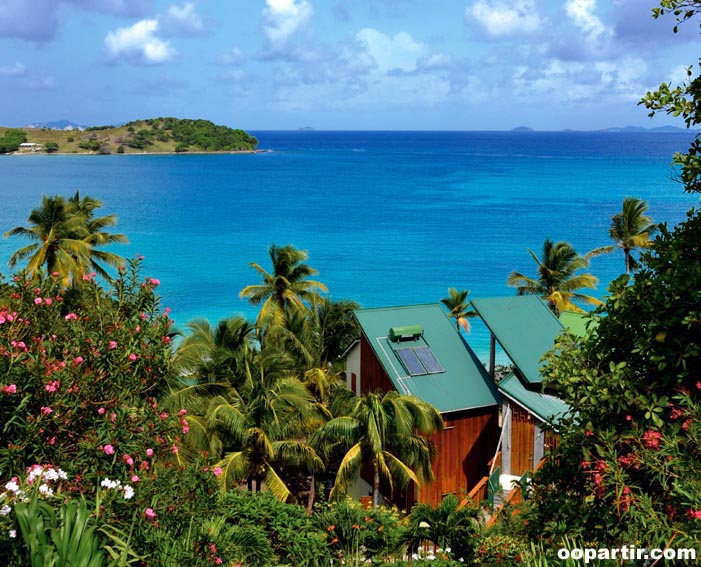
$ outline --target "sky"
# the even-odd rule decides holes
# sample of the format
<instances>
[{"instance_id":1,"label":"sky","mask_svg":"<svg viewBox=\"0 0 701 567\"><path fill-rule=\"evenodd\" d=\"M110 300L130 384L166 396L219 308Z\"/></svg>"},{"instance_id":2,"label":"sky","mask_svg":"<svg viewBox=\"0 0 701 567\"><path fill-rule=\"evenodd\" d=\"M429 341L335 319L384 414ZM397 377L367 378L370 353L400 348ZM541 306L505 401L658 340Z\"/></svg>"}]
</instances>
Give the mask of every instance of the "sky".
<instances>
[{"instance_id":1,"label":"sky","mask_svg":"<svg viewBox=\"0 0 701 567\"><path fill-rule=\"evenodd\" d=\"M681 123L663 115L650 120L638 100L665 80L678 85L699 55L699 27L688 21L675 36L673 15L655 21L651 16L656 0L41 0L0 0L0 125L13 126L64 119L83 125L106 125L159 116L208 119L216 123L251 130L312 128L330 130L505 130L524 125L538 130L593 129L631 125L650 127Z\"/></svg>"}]
</instances>

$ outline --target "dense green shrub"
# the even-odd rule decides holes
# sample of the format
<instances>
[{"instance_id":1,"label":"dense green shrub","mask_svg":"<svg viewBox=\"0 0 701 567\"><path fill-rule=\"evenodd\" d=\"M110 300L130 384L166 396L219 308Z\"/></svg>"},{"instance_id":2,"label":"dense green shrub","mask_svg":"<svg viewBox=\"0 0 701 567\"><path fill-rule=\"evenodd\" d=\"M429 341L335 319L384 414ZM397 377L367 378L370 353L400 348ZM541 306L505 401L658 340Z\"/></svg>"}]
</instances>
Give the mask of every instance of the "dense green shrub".
<instances>
[{"instance_id":1,"label":"dense green shrub","mask_svg":"<svg viewBox=\"0 0 701 567\"><path fill-rule=\"evenodd\" d=\"M583 341L569 335L562 338L546 361L547 385L578 412L560 424L560 440L551 461L536 476L525 529L530 538L556 538L567 535L616 547L631 542L662 548L673 542L678 547L701 547L701 321L701 214L693 212L672 232L663 227L650 253L642 256L643 267L630 285L626 276L614 283L596 331Z\"/></svg>"},{"instance_id":2,"label":"dense green shrub","mask_svg":"<svg viewBox=\"0 0 701 567\"><path fill-rule=\"evenodd\" d=\"M19 149L20 144L25 143L27 140L26 131L19 129L8 129L0 139L0 154L13 152Z\"/></svg>"}]
</instances>

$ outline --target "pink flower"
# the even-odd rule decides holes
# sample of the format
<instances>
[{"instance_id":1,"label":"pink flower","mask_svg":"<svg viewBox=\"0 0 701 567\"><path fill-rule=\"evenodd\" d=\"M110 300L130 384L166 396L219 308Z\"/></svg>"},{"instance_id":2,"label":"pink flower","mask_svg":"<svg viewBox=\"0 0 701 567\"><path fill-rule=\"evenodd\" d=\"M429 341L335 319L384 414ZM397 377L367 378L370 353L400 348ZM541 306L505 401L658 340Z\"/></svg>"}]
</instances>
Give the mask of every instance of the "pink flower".
<instances>
[{"instance_id":1,"label":"pink flower","mask_svg":"<svg viewBox=\"0 0 701 567\"><path fill-rule=\"evenodd\" d=\"M8 384L10 385L3 386L1 390L0 391L5 394L10 395L15 394L17 390L16 384Z\"/></svg>"},{"instance_id":2,"label":"pink flower","mask_svg":"<svg viewBox=\"0 0 701 567\"><path fill-rule=\"evenodd\" d=\"M60 387L60 382L58 381L51 381L46 384L45 388L47 392L51 392L52 393L58 391Z\"/></svg>"},{"instance_id":3,"label":"pink flower","mask_svg":"<svg viewBox=\"0 0 701 567\"><path fill-rule=\"evenodd\" d=\"M654 449L658 449L660 444L661 432L649 430L644 433L642 441L643 446L647 448Z\"/></svg>"},{"instance_id":4,"label":"pink flower","mask_svg":"<svg viewBox=\"0 0 701 567\"><path fill-rule=\"evenodd\" d=\"M163 412L160 414L160 418L164 420L168 418L169 416L169 414L165 412Z\"/></svg>"},{"instance_id":5,"label":"pink flower","mask_svg":"<svg viewBox=\"0 0 701 567\"><path fill-rule=\"evenodd\" d=\"M55 271L53 273L52 271L52 275L53 277L57 277L59 276L59 272Z\"/></svg>"},{"instance_id":6,"label":"pink flower","mask_svg":"<svg viewBox=\"0 0 701 567\"><path fill-rule=\"evenodd\" d=\"M223 471L222 471L221 467L215 467L213 473L217 477L221 475Z\"/></svg>"},{"instance_id":7,"label":"pink flower","mask_svg":"<svg viewBox=\"0 0 701 567\"><path fill-rule=\"evenodd\" d=\"M100 415L104 415L105 411L106 411L104 407L100 407L97 411L98 414Z\"/></svg>"},{"instance_id":8,"label":"pink flower","mask_svg":"<svg viewBox=\"0 0 701 567\"><path fill-rule=\"evenodd\" d=\"M696 510L692 509L690 509L688 513L690 519L701 519L701 509Z\"/></svg>"},{"instance_id":9,"label":"pink flower","mask_svg":"<svg viewBox=\"0 0 701 567\"><path fill-rule=\"evenodd\" d=\"M180 410L179 409L178 415L181 417L187 415L188 412L186 408L185 410L184 408Z\"/></svg>"},{"instance_id":10,"label":"pink flower","mask_svg":"<svg viewBox=\"0 0 701 567\"><path fill-rule=\"evenodd\" d=\"M189 426L188 424L184 424L182 428L182 431L184 434L189 432Z\"/></svg>"},{"instance_id":11,"label":"pink flower","mask_svg":"<svg viewBox=\"0 0 701 567\"><path fill-rule=\"evenodd\" d=\"M70 313L65 316L65 320L69 321L72 320L77 320L78 318L78 316L74 313Z\"/></svg>"},{"instance_id":12,"label":"pink flower","mask_svg":"<svg viewBox=\"0 0 701 567\"><path fill-rule=\"evenodd\" d=\"M154 278L150 278L149 281L150 285L155 286L153 287L160 285L160 280Z\"/></svg>"},{"instance_id":13,"label":"pink flower","mask_svg":"<svg viewBox=\"0 0 701 567\"><path fill-rule=\"evenodd\" d=\"M84 360L85 359L81 356L76 356L73 361L72 366L75 367L81 364Z\"/></svg>"},{"instance_id":14,"label":"pink flower","mask_svg":"<svg viewBox=\"0 0 701 567\"><path fill-rule=\"evenodd\" d=\"M131 478L131 482L136 483L140 480L138 475L133 475Z\"/></svg>"},{"instance_id":15,"label":"pink flower","mask_svg":"<svg viewBox=\"0 0 701 567\"><path fill-rule=\"evenodd\" d=\"M129 360L134 361L137 359L137 355L133 353L132 353L128 356Z\"/></svg>"},{"instance_id":16,"label":"pink flower","mask_svg":"<svg viewBox=\"0 0 701 567\"><path fill-rule=\"evenodd\" d=\"M38 287L34 289L34 291L35 295L39 295L41 293L41 289Z\"/></svg>"},{"instance_id":17,"label":"pink flower","mask_svg":"<svg viewBox=\"0 0 701 567\"><path fill-rule=\"evenodd\" d=\"M175 454L177 454L179 450L177 446L178 445L173 445L172 448L172 452Z\"/></svg>"},{"instance_id":18,"label":"pink flower","mask_svg":"<svg viewBox=\"0 0 701 567\"><path fill-rule=\"evenodd\" d=\"M224 562L223 561L220 557L216 557L215 562L216 565L220 565Z\"/></svg>"},{"instance_id":19,"label":"pink flower","mask_svg":"<svg viewBox=\"0 0 701 567\"><path fill-rule=\"evenodd\" d=\"M38 297L34 299L34 303L38 305L42 303L42 298Z\"/></svg>"},{"instance_id":20,"label":"pink flower","mask_svg":"<svg viewBox=\"0 0 701 567\"><path fill-rule=\"evenodd\" d=\"M145 518L148 522L152 522L156 519L156 514L152 508L147 508L144 512L144 514L143 514Z\"/></svg>"},{"instance_id":21,"label":"pink flower","mask_svg":"<svg viewBox=\"0 0 701 567\"><path fill-rule=\"evenodd\" d=\"M47 305L51 305L53 301L52 298L45 298L44 301L46 304Z\"/></svg>"},{"instance_id":22,"label":"pink flower","mask_svg":"<svg viewBox=\"0 0 701 567\"><path fill-rule=\"evenodd\" d=\"M109 341L109 349L112 350L116 348L117 346L117 341L113 340Z\"/></svg>"},{"instance_id":23,"label":"pink flower","mask_svg":"<svg viewBox=\"0 0 701 567\"><path fill-rule=\"evenodd\" d=\"M149 448L147 449L146 450L146 455L149 457L153 456L154 452L153 449Z\"/></svg>"},{"instance_id":24,"label":"pink flower","mask_svg":"<svg viewBox=\"0 0 701 567\"><path fill-rule=\"evenodd\" d=\"M54 412L53 411L50 407L41 407L40 411L41 413L41 415L48 415Z\"/></svg>"},{"instance_id":25,"label":"pink flower","mask_svg":"<svg viewBox=\"0 0 701 567\"><path fill-rule=\"evenodd\" d=\"M114 450L113 446L110 444L104 446L103 450L106 455L113 455L115 451Z\"/></svg>"}]
</instances>

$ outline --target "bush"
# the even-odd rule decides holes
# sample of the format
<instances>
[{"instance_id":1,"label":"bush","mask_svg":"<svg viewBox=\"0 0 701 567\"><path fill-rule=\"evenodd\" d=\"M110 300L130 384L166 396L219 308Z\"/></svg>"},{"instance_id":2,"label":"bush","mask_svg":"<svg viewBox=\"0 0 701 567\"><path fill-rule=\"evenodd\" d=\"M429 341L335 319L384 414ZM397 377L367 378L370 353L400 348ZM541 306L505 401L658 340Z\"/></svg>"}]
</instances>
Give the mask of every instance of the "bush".
<instances>
[{"instance_id":1,"label":"bush","mask_svg":"<svg viewBox=\"0 0 701 567\"><path fill-rule=\"evenodd\" d=\"M52 153L56 152L59 148L59 146L56 142L50 141L44 145L44 150L48 153Z\"/></svg>"}]
</instances>

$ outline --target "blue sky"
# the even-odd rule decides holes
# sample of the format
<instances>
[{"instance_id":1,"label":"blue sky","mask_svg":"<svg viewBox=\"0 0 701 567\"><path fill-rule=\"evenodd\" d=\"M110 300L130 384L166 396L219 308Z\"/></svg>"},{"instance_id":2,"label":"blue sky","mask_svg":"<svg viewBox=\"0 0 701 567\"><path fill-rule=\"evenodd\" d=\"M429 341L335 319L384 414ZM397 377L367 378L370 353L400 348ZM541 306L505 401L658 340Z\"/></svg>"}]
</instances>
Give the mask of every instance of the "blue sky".
<instances>
[{"instance_id":1,"label":"blue sky","mask_svg":"<svg viewBox=\"0 0 701 567\"><path fill-rule=\"evenodd\" d=\"M688 23L675 35L671 16L657 21L650 16L655 0L46 0L0 0L0 125L21 126L31 122L64 119L87 125L115 124L139 118L171 116L208 119L220 124L254 130L311 127L322 129L377 129L498 130L527 125L540 130L591 129L629 125L654 126L675 123L665 116L649 121L645 109L636 105L642 95L663 81L680 82L686 67L698 59L698 26Z\"/></svg>"}]
</instances>

